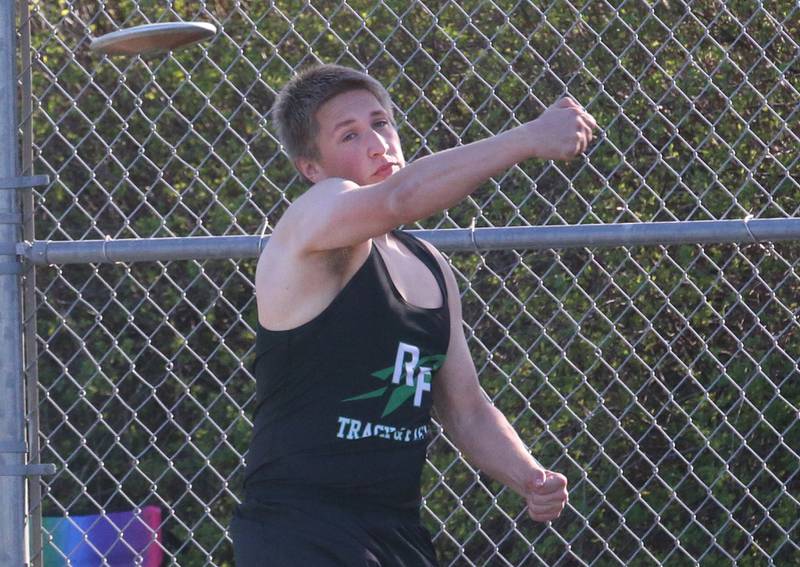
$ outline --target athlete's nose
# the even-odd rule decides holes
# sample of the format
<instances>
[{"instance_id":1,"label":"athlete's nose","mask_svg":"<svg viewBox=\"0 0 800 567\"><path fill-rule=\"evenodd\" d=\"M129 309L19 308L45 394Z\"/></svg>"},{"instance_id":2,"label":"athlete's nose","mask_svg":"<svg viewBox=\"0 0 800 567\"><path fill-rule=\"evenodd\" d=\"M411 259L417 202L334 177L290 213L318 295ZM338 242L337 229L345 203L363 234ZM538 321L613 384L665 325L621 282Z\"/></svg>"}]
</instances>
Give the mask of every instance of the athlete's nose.
<instances>
[{"instance_id":1,"label":"athlete's nose","mask_svg":"<svg viewBox=\"0 0 800 567\"><path fill-rule=\"evenodd\" d=\"M371 129L368 138L368 145L367 145L369 157L375 157L383 155L388 151L389 147L388 141L386 139L382 134Z\"/></svg>"}]
</instances>

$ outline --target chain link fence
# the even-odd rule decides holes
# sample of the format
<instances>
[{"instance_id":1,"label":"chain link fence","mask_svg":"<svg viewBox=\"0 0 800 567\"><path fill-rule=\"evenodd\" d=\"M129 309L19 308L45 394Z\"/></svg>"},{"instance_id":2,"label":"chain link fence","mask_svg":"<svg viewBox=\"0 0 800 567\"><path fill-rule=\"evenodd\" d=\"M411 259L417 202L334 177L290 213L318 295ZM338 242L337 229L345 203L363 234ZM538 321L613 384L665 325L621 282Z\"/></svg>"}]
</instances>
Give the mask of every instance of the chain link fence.
<instances>
[{"instance_id":1,"label":"chain link fence","mask_svg":"<svg viewBox=\"0 0 800 567\"><path fill-rule=\"evenodd\" d=\"M800 213L798 150L800 142L800 9L795 1L427 1L139 2L20 1L21 84L31 108L19 118L33 145L29 163L52 181L35 192L35 239L61 241L266 233L304 187L271 132L269 111L276 90L299 68L318 60L363 68L387 85L397 106L400 132L408 160L474 140L533 118L557 98L569 92L597 118L603 133L584 158L570 163L525 162L492 180L455 208L418 224L423 229L485 227L794 217ZM471 467L440 431L432 443L423 479L425 525L432 531L442 565L800 565L800 424L800 244L659 246L598 249L588 242L580 249L450 254L461 288L468 341L484 388L542 463L570 479L570 504L560 519L545 526L529 521L519 498ZM35 296L25 317L27 336L38 352L28 362L28 419L39 424L30 445L59 472L32 482L31 518L46 517L41 541L31 540L32 563L72 564L81 545L59 543L54 525L83 526L76 517L158 507L162 516L151 535L168 565L233 565L227 526L239 495L255 387L249 364L256 322L252 259L59 265L37 269ZM86 49L91 37L137 24L176 20L205 20L218 26L218 36L202 45L151 58L100 57ZM25 61L26 28L30 28L31 61Z\"/></svg>"}]
</instances>

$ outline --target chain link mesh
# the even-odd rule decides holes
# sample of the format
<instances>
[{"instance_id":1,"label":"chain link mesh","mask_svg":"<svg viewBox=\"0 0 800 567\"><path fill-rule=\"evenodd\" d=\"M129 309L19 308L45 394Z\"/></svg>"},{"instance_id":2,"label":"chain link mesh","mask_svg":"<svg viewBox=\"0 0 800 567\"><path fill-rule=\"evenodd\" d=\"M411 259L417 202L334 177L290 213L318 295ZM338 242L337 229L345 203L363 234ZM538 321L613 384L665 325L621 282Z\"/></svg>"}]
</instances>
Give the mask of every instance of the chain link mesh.
<instances>
[{"instance_id":1,"label":"chain link mesh","mask_svg":"<svg viewBox=\"0 0 800 567\"><path fill-rule=\"evenodd\" d=\"M800 210L797 151L800 135L800 10L796 2L492 1L206 2L58 2L29 2L33 53L32 116L36 170L54 181L37 193L36 238L42 240L257 234L275 222L303 187L271 131L269 109L276 91L297 69L318 59L364 68L390 88L408 159L481 138L533 118L561 95L572 94L597 118L603 132L584 159L568 163L525 162L492 180L455 208L417 225L430 228L535 225L798 216ZM546 526L530 522L520 499L470 466L440 431L432 445L423 478L424 516L444 565L790 565L800 563L800 456L799 244L650 247L593 251L589 241L585 250L451 255L461 287L467 335L483 387L543 464L570 479L570 504L560 519ZM158 506L164 511L159 545L172 565L233 565L227 526L240 490L254 391L249 358L255 334L254 262L229 260L51 267L37 271L36 330L40 429L41 461L57 463L59 472L41 480L43 515L62 517ZM139 23L196 19L215 23L220 33L208 43L153 58L100 57L87 49L91 37ZM67 562L76 550L58 548L46 529L44 548L31 550L35 560L51 552Z\"/></svg>"}]
</instances>

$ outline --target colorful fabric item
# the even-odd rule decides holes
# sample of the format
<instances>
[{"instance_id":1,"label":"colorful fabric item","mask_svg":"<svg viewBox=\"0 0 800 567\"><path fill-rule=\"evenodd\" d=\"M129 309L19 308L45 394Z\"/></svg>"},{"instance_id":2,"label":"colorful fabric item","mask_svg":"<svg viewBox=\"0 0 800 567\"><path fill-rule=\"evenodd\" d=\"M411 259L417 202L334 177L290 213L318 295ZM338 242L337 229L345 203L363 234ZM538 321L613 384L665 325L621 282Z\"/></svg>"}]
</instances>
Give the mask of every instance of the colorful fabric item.
<instances>
[{"instance_id":1,"label":"colorful fabric item","mask_svg":"<svg viewBox=\"0 0 800 567\"><path fill-rule=\"evenodd\" d=\"M69 565L73 567L91 567L103 565L114 567L126 567L137 565L144 567L159 567L163 561L163 550L161 544L161 509L156 506L145 506L139 513L132 511L106 513L105 515L92 515L61 517L43 517L44 567L59 567Z\"/></svg>"}]
</instances>

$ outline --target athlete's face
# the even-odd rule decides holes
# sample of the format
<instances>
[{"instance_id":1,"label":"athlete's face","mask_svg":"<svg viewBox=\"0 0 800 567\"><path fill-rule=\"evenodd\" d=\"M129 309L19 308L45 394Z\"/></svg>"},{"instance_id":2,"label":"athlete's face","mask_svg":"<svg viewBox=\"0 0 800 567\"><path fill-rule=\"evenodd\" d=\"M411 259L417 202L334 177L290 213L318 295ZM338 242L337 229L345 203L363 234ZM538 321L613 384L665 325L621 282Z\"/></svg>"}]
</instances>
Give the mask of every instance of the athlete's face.
<instances>
[{"instance_id":1,"label":"athlete's face","mask_svg":"<svg viewBox=\"0 0 800 567\"><path fill-rule=\"evenodd\" d=\"M363 186L376 183L388 177L405 165L399 138L388 114L375 97L368 90L354 90L337 95L321 106L315 115L319 128L317 140L320 158L316 160L298 160L300 169L312 182L316 183L330 177L339 177L353 181Z\"/></svg>"}]
</instances>

